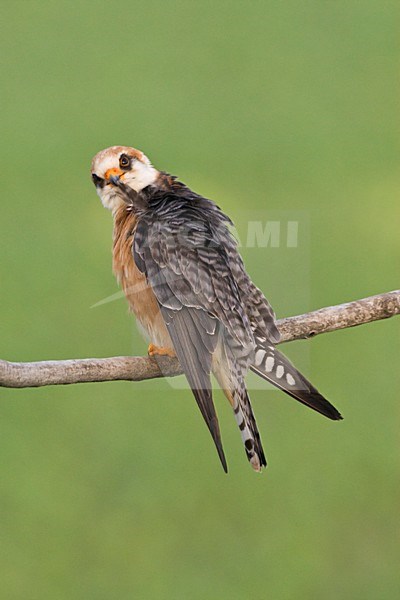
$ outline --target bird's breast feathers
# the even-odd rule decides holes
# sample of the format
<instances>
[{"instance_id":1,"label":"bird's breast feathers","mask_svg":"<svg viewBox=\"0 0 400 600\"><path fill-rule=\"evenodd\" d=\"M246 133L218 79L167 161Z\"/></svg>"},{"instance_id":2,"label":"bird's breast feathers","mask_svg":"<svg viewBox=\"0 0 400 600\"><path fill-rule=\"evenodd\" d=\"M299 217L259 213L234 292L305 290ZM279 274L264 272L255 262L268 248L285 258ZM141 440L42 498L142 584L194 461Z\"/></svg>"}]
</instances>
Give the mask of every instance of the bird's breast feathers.
<instances>
[{"instance_id":1,"label":"bird's breast feathers","mask_svg":"<svg viewBox=\"0 0 400 600\"><path fill-rule=\"evenodd\" d=\"M147 335L156 345L164 347L171 347L170 337L160 313L159 306L152 289L149 285L144 274L139 271L133 259L132 248L137 222L135 215L131 212L127 211L125 207L121 207L115 214L113 241L113 271L127 298L130 307Z\"/></svg>"}]
</instances>

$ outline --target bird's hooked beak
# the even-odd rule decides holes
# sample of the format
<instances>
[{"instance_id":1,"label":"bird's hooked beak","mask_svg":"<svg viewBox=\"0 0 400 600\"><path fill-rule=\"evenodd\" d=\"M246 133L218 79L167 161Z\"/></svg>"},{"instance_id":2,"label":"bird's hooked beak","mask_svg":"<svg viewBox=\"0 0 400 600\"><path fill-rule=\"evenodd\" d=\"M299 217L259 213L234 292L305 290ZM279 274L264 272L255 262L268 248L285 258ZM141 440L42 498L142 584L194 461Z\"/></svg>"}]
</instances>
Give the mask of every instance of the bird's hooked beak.
<instances>
[{"instance_id":1,"label":"bird's hooked beak","mask_svg":"<svg viewBox=\"0 0 400 600\"><path fill-rule=\"evenodd\" d=\"M131 205L137 198L137 192L128 186L124 180L124 176L125 172L118 168L113 167L107 170L104 175L104 178L107 183L119 189L122 195L121 196L126 204Z\"/></svg>"},{"instance_id":2,"label":"bird's hooked beak","mask_svg":"<svg viewBox=\"0 0 400 600\"><path fill-rule=\"evenodd\" d=\"M123 171L117 168L111 168L106 171L105 176L105 180L113 185L118 186L122 175L123 175Z\"/></svg>"}]
</instances>

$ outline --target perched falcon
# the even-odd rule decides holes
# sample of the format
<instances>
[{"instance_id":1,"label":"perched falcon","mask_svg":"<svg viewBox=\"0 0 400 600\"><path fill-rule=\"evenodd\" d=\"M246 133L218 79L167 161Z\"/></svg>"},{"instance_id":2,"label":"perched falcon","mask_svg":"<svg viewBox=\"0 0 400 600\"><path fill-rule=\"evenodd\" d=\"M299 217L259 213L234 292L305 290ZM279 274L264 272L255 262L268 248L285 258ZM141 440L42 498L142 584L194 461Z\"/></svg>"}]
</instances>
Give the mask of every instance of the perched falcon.
<instances>
[{"instance_id":1,"label":"perched falcon","mask_svg":"<svg viewBox=\"0 0 400 600\"><path fill-rule=\"evenodd\" d=\"M216 204L191 190L173 176L156 169L142 152L131 147L113 146L98 153L92 161L91 176L103 205L112 211L114 222L113 245L113 270L140 325L150 340L149 355L165 354L177 356L216 446L223 468L228 471L222 444L218 420L213 402L210 377L212 372L232 406L249 461L254 470L259 471L267 463L245 383L245 374L250 369L295 399L333 420L342 419L340 414L275 347L279 339L274 312L261 291L254 285L245 269L229 227L232 223Z\"/></svg>"}]
</instances>

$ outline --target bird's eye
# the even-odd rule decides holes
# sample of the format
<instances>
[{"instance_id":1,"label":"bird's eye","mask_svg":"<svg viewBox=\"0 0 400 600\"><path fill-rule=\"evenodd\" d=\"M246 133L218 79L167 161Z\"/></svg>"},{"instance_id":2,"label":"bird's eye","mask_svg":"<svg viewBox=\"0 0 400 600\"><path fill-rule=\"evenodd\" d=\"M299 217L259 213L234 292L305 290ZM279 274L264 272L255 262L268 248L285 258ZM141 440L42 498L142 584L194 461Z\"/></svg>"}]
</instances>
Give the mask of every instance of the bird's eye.
<instances>
[{"instance_id":1,"label":"bird's eye","mask_svg":"<svg viewBox=\"0 0 400 600\"><path fill-rule=\"evenodd\" d=\"M101 188L104 183L104 180L96 174L94 172L92 175L92 180L96 187L100 186Z\"/></svg>"},{"instance_id":2,"label":"bird's eye","mask_svg":"<svg viewBox=\"0 0 400 600\"><path fill-rule=\"evenodd\" d=\"M131 162L131 161L130 157L125 154L121 154L119 161L120 168L125 169L126 169L130 168Z\"/></svg>"}]
</instances>

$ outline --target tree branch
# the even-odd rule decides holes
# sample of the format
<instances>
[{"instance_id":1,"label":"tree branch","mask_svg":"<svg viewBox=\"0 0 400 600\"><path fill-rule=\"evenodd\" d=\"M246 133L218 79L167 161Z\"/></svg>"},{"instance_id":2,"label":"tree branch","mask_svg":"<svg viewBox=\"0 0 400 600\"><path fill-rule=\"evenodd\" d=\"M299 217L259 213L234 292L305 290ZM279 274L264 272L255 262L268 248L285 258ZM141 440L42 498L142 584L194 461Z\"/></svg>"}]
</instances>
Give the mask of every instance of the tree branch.
<instances>
[{"instance_id":1,"label":"tree branch","mask_svg":"<svg viewBox=\"0 0 400 600\"><path fill-rule=\"evenodd\" d=\"M113 357L98 359L80 359L23 363L16 363L0 360L0 387L19 388L53 385L121 380L139 381L154 378L180 375L182 371L177 360L166 357L153 358L145 357ZM400 290L394 291L344 304L325 308L302 315L281 319L277 324L282 336L281 342L310 338L319 334L347 328L391 317L400 314Z\"/></svg>"}]
</instances>

